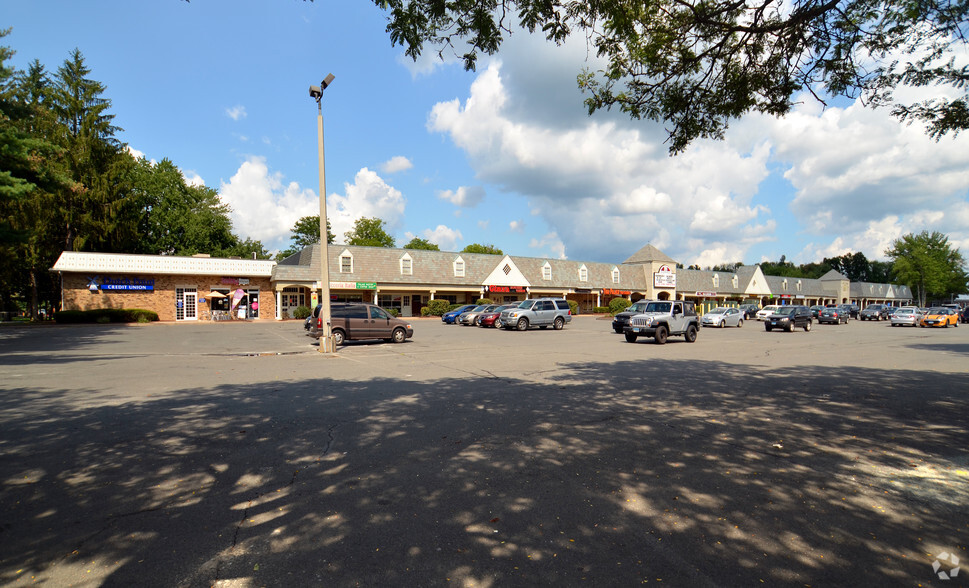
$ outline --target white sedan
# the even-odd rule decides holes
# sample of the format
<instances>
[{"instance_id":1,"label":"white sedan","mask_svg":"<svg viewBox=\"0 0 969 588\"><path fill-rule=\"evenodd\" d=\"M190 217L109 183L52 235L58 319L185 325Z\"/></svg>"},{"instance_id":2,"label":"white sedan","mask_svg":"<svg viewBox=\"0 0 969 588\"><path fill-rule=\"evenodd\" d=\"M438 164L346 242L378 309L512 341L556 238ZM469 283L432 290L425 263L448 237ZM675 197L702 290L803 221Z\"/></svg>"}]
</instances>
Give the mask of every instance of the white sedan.
<instances>
[{"instance_id":1,"label":"white sedan","mask_svg":"<svg viewBox=\"0 0 969 588\"><path fill-rule=\"evenodd\" d=\"M720 327L731 326L742 327L744 318L744 313L741 309L734 307L719 307L710 311L703 315L700 321L702 326L713 326Z\"/></svg>"},{"instance_id":2,"label":"white sedan","mask_svg":"<svg viewBox=\"0 0 969 588\"><path fill-rule=\"evenodd\" d=\"M779 305L768 305L756 312L756 320L764 321L782 307Z\"/></svg>"}]
</instances>

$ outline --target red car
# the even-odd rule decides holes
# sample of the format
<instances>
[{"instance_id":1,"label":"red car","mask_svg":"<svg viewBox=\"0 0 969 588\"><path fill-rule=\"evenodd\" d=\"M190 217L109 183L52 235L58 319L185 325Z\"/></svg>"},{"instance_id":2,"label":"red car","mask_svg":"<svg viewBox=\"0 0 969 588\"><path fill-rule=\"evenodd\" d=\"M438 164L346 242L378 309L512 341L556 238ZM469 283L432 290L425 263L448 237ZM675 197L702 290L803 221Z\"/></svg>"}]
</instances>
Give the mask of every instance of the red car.
<instances>
[{"instance_id":1,"label":"red car","mask_svg":"<svg viewBox=\"0 0 969 588\"><path fill-rule=\"evenodd\" d=\"M502 310L513 308L517 305L513 304L510 304L508 305L504 305L492 311L480 315L478 321L479 326L487 328L492 327L500 328L501 326L500 315Z\"/></svg>"}]
</instances>

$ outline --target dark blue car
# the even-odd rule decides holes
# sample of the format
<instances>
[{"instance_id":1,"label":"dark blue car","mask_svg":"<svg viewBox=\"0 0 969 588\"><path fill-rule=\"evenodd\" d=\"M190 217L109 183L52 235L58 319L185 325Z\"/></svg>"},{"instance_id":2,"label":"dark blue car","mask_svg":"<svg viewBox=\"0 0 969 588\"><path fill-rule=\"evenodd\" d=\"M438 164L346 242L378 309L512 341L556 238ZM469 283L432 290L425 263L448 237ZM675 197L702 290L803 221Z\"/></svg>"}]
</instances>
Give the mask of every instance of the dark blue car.
<instances>
[{"instance_id":1,"label":"dark blue car","mask_svg":"<svg viewBox=\"0 0 969 588\"><path fill-rule=\"evenodd\" d=\"M464 305L446 313L442 315L442 321L446 324L455 324L456 320L459 315L472 309L476 308L477 305Z\"/></svg>"}]
</instances>

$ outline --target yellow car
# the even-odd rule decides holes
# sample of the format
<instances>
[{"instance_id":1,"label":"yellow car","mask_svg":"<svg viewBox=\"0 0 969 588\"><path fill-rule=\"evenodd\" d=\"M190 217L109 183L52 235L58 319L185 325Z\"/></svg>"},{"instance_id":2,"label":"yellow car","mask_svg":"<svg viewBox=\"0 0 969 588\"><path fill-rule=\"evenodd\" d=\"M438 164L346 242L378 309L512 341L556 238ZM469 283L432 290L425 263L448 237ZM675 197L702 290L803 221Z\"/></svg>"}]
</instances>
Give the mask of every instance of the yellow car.
<instances>
[{"instance_id":1,"label":"yellow car","mask_svg":"<svg viewBox=\"0 0 969 588\"><path fill-rule=\"evenodd\" d=\"M920 322L920 327L948 327L950 324L958 327L958 315L949 309L943 308L931 308L922 318Z\"/></svg>"}]
</instances>

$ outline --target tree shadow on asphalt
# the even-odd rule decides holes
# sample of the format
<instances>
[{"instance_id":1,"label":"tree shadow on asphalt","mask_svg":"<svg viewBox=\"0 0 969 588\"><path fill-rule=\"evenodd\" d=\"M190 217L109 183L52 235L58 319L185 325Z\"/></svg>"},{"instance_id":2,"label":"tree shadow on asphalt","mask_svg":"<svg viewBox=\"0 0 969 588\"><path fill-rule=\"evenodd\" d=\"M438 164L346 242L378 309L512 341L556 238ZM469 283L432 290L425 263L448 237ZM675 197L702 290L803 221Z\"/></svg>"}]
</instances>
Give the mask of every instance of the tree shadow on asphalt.
<instances>
[{"instance_id":1,"label":"tree shadow on asphalt","mask_svg":"<svg viewBox=\"0 0 969 588\"><path fill-rule=\"evenodd\" d=\"M0 584L85 580L85 569L109 570L104 585L210 586L227 579L255 585L428 585L454 583L471 586L624 585L661 580L671 585L909 585L934 579L931 563L941 549L964 555L967 542L966 419L966 375L844 368L834 373L800 367L758 371L711 360L569 364L544 383L504 378L443 379L427 385L393 378L349 383L322 377L293 383L177 390L148 401L70 411L61 399L84 390L39 394L27 388L0 390L0 505Z\"/></svg>"}]
</instances>

